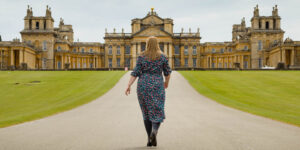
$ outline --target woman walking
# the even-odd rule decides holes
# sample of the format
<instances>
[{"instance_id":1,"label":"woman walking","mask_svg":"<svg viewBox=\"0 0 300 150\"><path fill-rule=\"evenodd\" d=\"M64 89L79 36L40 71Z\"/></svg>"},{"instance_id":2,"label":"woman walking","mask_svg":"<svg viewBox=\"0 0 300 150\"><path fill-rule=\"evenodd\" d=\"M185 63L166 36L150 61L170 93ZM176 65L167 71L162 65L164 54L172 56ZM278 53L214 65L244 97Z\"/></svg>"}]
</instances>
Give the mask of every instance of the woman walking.
<instances>
[{"instance_id":1,"label":"woman walking","mask_svg":"<svg viewBox=\"0 0 300 150\"><path fill-rule=\"evenodd\" d=\"M156 37L149 37L146 44L146 50L137 58L137 62L135 67L131 73L131 77L129 81L128 86L125 92L126 95L130 94L131 86L133 84L137 77L139 77L137 85L137 92L139 104L142 112L143 116L144 123L148 137L148 141L147 146L157 146L156 136L158 132L158 128L165 118L164 106L165 102L165 90L168 86L170 77L172 70L170 69L167 57L162 53L159 47L158 41ZM163 78L162 73L163 73L165 77L165 82Z\"/></svg>"}]
</instances>

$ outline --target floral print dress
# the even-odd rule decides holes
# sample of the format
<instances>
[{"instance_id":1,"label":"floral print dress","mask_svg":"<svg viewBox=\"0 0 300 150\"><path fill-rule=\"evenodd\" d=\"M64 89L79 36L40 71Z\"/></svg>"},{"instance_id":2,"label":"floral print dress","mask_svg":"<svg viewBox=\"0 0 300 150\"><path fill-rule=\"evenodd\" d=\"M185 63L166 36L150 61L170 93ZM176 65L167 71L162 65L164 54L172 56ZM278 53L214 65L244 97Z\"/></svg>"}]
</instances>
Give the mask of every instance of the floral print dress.
<instances>
[{"instance_id":1,"label":"floral print dress","mask_svg":"<svg viewBox=\"0 0 300 150\"><path fill-rule=\"evenodd\" d=\"M168 60L166 56L162 54L160 59L154 60L149 60L144 56L140 56L137 58L137 62L135 67L131 73L132 76L139 77L137 85L137 92L139 103L143 116L143 120L149 120L153 122L162 122L165 118L164 106L165 102L165 95L164 82L163 78L162 73L167 77L172 71L169 65Z\"/></svg>"}]
</instances>

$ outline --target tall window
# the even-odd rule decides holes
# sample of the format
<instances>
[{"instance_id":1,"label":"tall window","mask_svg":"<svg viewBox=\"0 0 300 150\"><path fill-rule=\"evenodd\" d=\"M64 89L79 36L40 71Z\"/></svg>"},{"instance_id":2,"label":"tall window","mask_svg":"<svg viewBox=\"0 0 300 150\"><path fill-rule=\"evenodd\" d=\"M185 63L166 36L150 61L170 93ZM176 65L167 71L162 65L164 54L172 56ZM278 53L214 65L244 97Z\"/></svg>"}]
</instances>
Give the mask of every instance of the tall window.
<instances>
[{"instance_id":1,"label":"tall window","mask_svg":"<svg viewBox=\"0 0 300 150\"><path fill-rule=\"evenodd\" d=\"M76 48L74 48L73 50L74 54L76 52Z\"/></svg>"},{"instance_id":2,"label":"tall window","mask_svg":"<svg viewBox=\"0 0 300 150\"><path fill-rule=\"evenodd\" d=\"M174 63L175 67L180 67L180 62L179 58L175 58L174 60L175 62Z\"/></svg>"},{"instance_id":3,"label":"tall window","mask_svg":"<svg viewBox=\"0 0 300 150\"><path fill-rule=\"evenodd\" d=\"M90 52L91 53L93 53L93 49L91 47Z\"/></svg>"},{"instance_id":4,"label":"tall window","mask_svg":"<svg viewBox=\"0 0 300 150\"><path fill-rule=\"evenodd\" d=\"M269 22L267 20L266 25L266 29L269 29Z\"/></svg>"},{"instance_id":5,"label":"tall window","mask_svg":"<svg viewBox=\"0 0 300 150\"><path fill-rule=\"evenodd\" d=\"M244 50L248 50L248 46L244 46Z\"/></svg>"},{"instance_id":6,"label":"tall window","mask_svg":"<svg viewBox=\"0 0 300 150\"><path fill-rule=\"evenodd\" d=\"M117 46L117 55L120 55L120 46Z\"/></svg>"},{"instance_id":7,"label":"tall window","mask_svg":"<svg viewBox=\"0 0 300 150\"><path fill-rule=\"evenodd\" d=\"M147 43L143 42L141 44L141 50L142 52L146 50L146 44Z\"/></svg>"},{"instance_id":8,"label":"tall window","mask_svg":"<svg viewBox=\"0 0 300 150\"><path fill-rule=\"evenodd\" d=\"M86 65L86 58L83 58L83 68L84 68L88 67Z\"/></svg>"},{"instance_id":9,"label":"tall window","mask_svg":"<svg viewBox=\"0 0 300 150\"><path fill-rule=\"evenodd\" d=\"M90 68L93 68L93 63L90 63Z\"/></svg>"},{"instance_id":10,"label":"tall window","mask_svg":"<svg viewBox=\"0 0 300 150\"><path fill-rule=\"evenodd\" d=\"M73 60L72 66L74 66L71 68L76 68L76 59L74 57Z\"/></svg>"},{"instance_id":11,"label":"tall window","mask_svg":"<svg viewBox=\"0 0 300 150\"><path fill-rule=\"evenodd\" d=\"M36 29L39 29L39 22L36 22Z\"/></svg>"},{"instance_id":12,"label":"tall window","mask_svg":"<svg viewBox=\"0 0 300 150\"><path fill-rule=\"evenodd\" d=\"M46 69L47 59L46 58L42 58L42 69Z\"/></svg>"},{"instance_id":13,"label":"tall window","mask_svg":"<svg viewBox=\"0 0 300 150\"><path fill-rule=\"evenodd\" d=\"M175 50L174 51L175 55L179 55L180 53L179 45L175 45L174 48Z\"/></svg>"},{"instance_id":14,"label":"tall window","mask_svg":"<svg viewBox=\"0 0 300 150\"><path fill-rule=\"evenodd\" d=\"M77 68L78 68L82 67L80 65L80 58L78 58L77 63Z\"/></svg>"},{"instance_id":15,"label":"tall window","mask_svg":"<svg viewBox=\"0 0 300 150\"><path fill-rule=\"evenodd\" d=\"M44 20L44 30L46 30L46 20Z\"/></svg>"},{"instance_id":16,"label":"tall window","mask_svg":"<svg viewBox=\"0 0 300 150\"><path fill-rule=\"evenodd\" d=\"M131 68L130 67L130 58L126 58L125 61L125 67Z\"/></svg>"},{"instance_id":17,"label":"tall window","mask_svg":"<svg viewBox=\"0 0 300 150\"><path fill-rule=\"evenodd\" d=\"M120 67L120 58L117 58L117 67Z\"/></svg>"},{"instance_id":18,"label":"tall window","mask_svg":"<svg viewBox=\"0 0 300 150\"><path fill-rule=\"evenodd\" d=\"M219 63L218 68L222 68L222 63Z\"/></svg>"},{"instance_id":19,"label":"tall window","mask_svg":"<svg viewBox=\"0 0 300 150\"><path fill-rule=\"evenodd\" d=\"M83 49L82 47L81 52L84 53L84 48Z\"/></svg>"},{"instance_id":20,"label":"tall window","mask_svg":"<svg viewBox=\"0 0 300 150\"><path fill-rule=\"evenodd\" d=\"M130 54L130 47L131 46L127 45L125 47L125 54Z\"/></svg>"},{"instance_id":21,"label":"tall window","mask_svg":"<svg viewBox=\"0 0 300 150\"><path fill-rule=\"evenodd\" d=\"M227 68L227 63L225 61L224 66L224 68Z\"/></svg>"},{"instance_id":22,"label":"tall window","mask_svg":"<svg viewBox=\"0 0 300 150\"><path fill-rule=\"evenodd\" d=\"M109 58L109 68L113 67L112 66L112 58Z\"/></svg>"},{"instance_id":23,"label":"tall window","mask_svg":"<svg viewBox=\"0 0 300 150\"><path fill-rule=\"evenodd\" d=\"M232 52L232 48L229 48L229 52Z\"/></svg>"},{"instance_id":24,"label":"tall window","mask_svg":"<svg viewBox=\"0 0 300 150\"><path fill-rule=\"evenodd\" d=\"M43 41L43 50L46 51L47 47L47 41Z\"/></svg>"},{"instance_id":25,"label":"tall window","mask_svg":"<svg viewBox=\"0 0 300 150\"><path fill-rule=\"evenodd\" d=\"M259 65L258 63L260 69L262 66L262 59L260 57L258 61Z\"/></svg>"},{"instance_id":26,"label":"tall window","mask_svg":"<svg viewBox=\"0 0 300 150\"><path fill-rule=\"evenodd\" d=\"M112 46L110 45L108 49L108 54L111 55L112 55Z\"/></svg>"},{"instance_id":27,"label":"tall window","mask_svg":"<svg viewBox=\"0 0 300 150\"><path fill-rule=\"evenodd\" d=\"M184 55L188 55L188 46L186 46L188 45L184 46Z\"/></svg>"},{"instance_id":28,"label":"tall window","mask_svg":"<svg viewBox=\"0 0 300 150\"><path fill-rule=\"evenodd\" d=\"M196 58L193 58L193 67L196 67Z\"/></svg>"},{"instance_id":29,"label":"tall window","mask_svg":"<svg viewBox=\"0 0 300 150\"><path fill-rule=\"evenodd\" d=\"M262 50L262 41L260 39L258 42L258 50Z\"/></svg>"},{"instance_id":30,"label":"tall window","mask_svg":"<svg viewBox=\"0 0 300 150\"><path fill-rule=\"evenodd\" d=\"M160 43L159 46L160 46L160 50L163 52L164 52L164 43Z\"/></svg>"},{"instance_id":31,"label":"tall window","mask_svg":"<svg viewBox=\"0 0 300 150\"><path fill-rule=\"evenodd\" d=\"M248 61L244 61L244 67L243 65L244 69L246 69L248 68Z\"/></svg>"},{"instance_id":32,"label":"tall window","mask_svg":"<svg viewBox=\"0 0 300 150\"><path fill-rule=\"evenodd\" d=\"M213 61L212 66L212 68L215 68L215 63Z\"/></svg>"},{"instance_id":33,"label":"tall window","mask_svg":"<svg viewBox=\"0 0 300 150\"><path fill-rule=\"evenodd\" d=\"M61 47L59 45L57 49L59 51L61 51Z\"/></svg>"},{"instance_id":34,"label":"tall window","mask_svg":"<svg viewBox=\"0 0 300 150\"><path fill-rule=\"evenodd\" d=\"M184 59L185 63L184 66L187 67L188 67L188 59L186 58Z\"/></svg>"},{"instance_id":35,"label":"tall window","mask_svg":"<svg viewBox=\"0 0 300 150\"><path fill-rule=\"evenodd\" d=\"M193 55L196 55L197 53L197 47L195 46L193 46Z\"/></svg>"},{"instance_id":36,"label":"tall window","mask_svg":"<svg viewBox=\"0 0 300 150\"><path fill-rule=\"evenodd\" d=\"M57 68L60 69L61 69L61 62L59 60L57 63Z\"/></svg>"}]
</instances>

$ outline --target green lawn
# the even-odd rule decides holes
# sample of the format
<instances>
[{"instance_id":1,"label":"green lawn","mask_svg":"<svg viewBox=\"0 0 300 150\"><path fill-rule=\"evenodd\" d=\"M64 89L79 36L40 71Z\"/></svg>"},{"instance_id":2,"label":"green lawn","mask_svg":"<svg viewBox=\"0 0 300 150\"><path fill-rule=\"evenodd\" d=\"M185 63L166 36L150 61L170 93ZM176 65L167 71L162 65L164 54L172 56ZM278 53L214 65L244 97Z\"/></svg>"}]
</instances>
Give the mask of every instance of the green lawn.
<instances>
[{"instance_id":1,"label":"green lawn","mask_svg":"<svg viewBox=\"0 0 300 150\"><path fill-rule=\"evenodd\" d=\"M271 118L277 120L300 126L300 71L179 71L199 93L216 101L225 105L255 114Z\"/></svg>"},{"instance_id":2,"label":"green lawn","mask_svg":"<svg viewBox=\"0 0 300 150\"><path fill-rule=\"evenodd\" d=\"M125 71L0 71L0 127L4 127L15 124L48 116L60 112L68 110L91 101L102 95L114 86L119 79L124 75Z\"/></svg>"}]
</instances>

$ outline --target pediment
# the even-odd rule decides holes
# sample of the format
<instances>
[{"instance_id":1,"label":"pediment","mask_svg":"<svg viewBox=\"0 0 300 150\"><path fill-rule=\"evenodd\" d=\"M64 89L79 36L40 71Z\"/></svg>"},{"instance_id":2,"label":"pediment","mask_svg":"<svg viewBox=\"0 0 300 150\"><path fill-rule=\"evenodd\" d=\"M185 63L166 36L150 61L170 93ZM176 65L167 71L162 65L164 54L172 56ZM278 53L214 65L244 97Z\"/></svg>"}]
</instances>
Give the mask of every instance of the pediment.
<instances>
[{"instance_id":1,"label":"pediment","mask_svg":"<svg viewBox=\"0 0 300 150\"><path fill-rule=\"evenodd\" d=\"M163 31L156 27L150 27L146 29L136 33L137 34L133 35L133 36L137 37L135 36L144 37L154 36L159 37L167 37L171 36L170 34L164 31Z\"/></svg>"},{"instance_id":2,"label":"pediment","mask_svg":"<svg viewBox=\"0 0 300 150\"><path fill-rule=\"evenodd\" d=\"M142 19L142 24L155 24L153 25L158 24L163 24L163 19L160 18L160 17L152 15L148 16Z\"/></svg>"}]
</instances>

